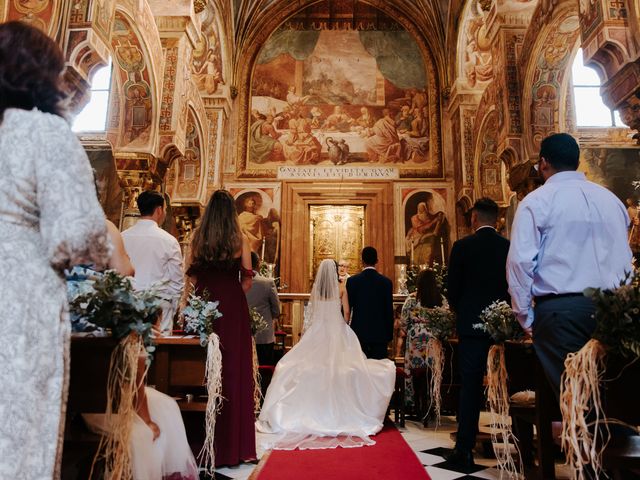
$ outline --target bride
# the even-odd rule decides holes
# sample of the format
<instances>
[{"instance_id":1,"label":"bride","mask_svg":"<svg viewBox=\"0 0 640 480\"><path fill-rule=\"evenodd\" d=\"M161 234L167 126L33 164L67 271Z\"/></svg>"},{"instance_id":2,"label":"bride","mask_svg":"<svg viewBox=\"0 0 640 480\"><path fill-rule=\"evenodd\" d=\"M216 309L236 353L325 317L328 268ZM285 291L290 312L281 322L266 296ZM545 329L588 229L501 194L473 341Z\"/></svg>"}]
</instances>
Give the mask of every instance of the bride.
<instances>
[{"instance_id":1,"label":"bride","mask_svg":"<svg viewBox=\"0 0 640 480\"><path fill-rule=\"evenodd\" d=\"M376 443L368 437L380 431L395 384L395 367L392 361L367 359L361 349L358 339L341 314L341 299L336 266L334 260L324 260L320 265L312 290L309 307L309 326L299 342L277 364L273 378L267 391L257 425L259 432L278 434L273 444L266 446L277 449L354 447Z\"/></svg>"}]
</instances>

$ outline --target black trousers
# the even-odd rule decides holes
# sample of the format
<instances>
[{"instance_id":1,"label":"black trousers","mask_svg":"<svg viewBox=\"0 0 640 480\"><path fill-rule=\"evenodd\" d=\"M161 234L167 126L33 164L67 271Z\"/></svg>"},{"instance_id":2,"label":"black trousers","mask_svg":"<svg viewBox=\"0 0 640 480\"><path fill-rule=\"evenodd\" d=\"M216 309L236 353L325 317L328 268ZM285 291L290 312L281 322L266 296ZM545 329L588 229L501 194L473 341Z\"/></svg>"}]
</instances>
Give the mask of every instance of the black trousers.
<instances>
[{"instance_id":1,"label":"black trousers","mask_svg":"<svg viewBox=\"0 0 640 480\"><path fill-rule=\"evenodd\" d=\"M259 365L275 365L274 356L274 343L270 343L266 344L256 344L256 349L258 360Z\"/></svg>"},{"instance_id":2,"label":"black trousers","mask_svg":"<svg viewBox=\"0 0 640 480\"><path fill-rule=\"evenodd\" d=\"M387 350L388 342L364 342L360 341L361 347L367 358L374 359L384 359L388 358L388 352Z\"/></svg>"},{"instance_id":3,"label":"black trousers","mask_svg":"<svg viewBox=\"0 0 640 480\"><path fill-rule=\"evenodd\" d=\"M480 411L483 405L483 379L486 369L488 352L492 342L490 338L482 336L460 336L458 346L458 366L461 379L461 387L459 399L458 422L458 429L456 443L456 449L466 452L470 452L475 444L478 426Z\"/></svg>"},{"instance_id":4,"label":"black trousers","mask_svg":"<svg viewBox=\"0 0 640 480\"><path fill-rule=\"evenodd\" d=\"M536 305L534 312L533 335L533 345L541 365L557 399L559 400L560 382L561 376L564 370L564 362L568 353L577 352L588 342L595 328L596 323L593 317L595 307L591 299L587 297L575 296L577 297L564 297L547 300Z\"/></svg>"}]
</instances>

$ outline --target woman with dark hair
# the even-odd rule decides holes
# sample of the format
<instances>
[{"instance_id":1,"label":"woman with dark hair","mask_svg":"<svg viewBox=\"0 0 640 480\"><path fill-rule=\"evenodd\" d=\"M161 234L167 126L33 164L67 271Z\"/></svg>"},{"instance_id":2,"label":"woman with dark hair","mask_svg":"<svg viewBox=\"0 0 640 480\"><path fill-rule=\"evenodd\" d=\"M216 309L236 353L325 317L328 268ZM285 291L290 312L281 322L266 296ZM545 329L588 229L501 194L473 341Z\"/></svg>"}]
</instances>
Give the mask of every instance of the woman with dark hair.
<instances>
[{"instance_id":1,"label":"woman with dark hair","mask_svg":"<svg viewBox=\"0 0 640 480\"><path fill-rule=\"evenodd\" d=\"M422 310L442 306L442 298L434 270L425 269L418 275L416 285L416 292L407 297L402 308L401 317L401 331L405 335L404 364L405 372L408 376L405 380L406 405L416 409L417 414L421 416L426 413L426 369L428 361L426 346L429 338L426 321ZM415 382L419 377L422 381Z\"/></svg>"},{"instance_id":2,"label":"woman with dark hair","mask_svg":"<svg viewBox=\"0 0 640 480\"><path fill-rule=\"evenodd\" d=\"M207 295L210 300L219 301L219 309L223 316L213 322L213 329L220 339L222 355L222 407L215 425L215 467L236 465L243 461L256 459L255 447L253 359L249 312L245 293L251 287L253 274L251 263L251 252L248 239L241 235L234 198L225 190L218 190L211 196L198 228L194 233L191 246L191 260L187 273L198 295Z\"/></svg>"},{"instance_id":3,"label":"woman with dark hair","mask_svg":"<svg viewBox=\"0 0 640 480\"><path fill-rule=\"evenodd\" d=\"M0 337L0 407L3 419L0 423L0 478L58 478L59 474L69 362L69 319L63 271L77 264L92 264L101 269L108 262L110 249L104 215L96 196L90 165L84 150L62 116L61 102L64 96L59 83L64 64L63 56L54 42L41 31L24 23L10 22L0 25L0 167L4 173L0 178L0 292L0 324L3 333Z\"/></svg>"}]
</instances>

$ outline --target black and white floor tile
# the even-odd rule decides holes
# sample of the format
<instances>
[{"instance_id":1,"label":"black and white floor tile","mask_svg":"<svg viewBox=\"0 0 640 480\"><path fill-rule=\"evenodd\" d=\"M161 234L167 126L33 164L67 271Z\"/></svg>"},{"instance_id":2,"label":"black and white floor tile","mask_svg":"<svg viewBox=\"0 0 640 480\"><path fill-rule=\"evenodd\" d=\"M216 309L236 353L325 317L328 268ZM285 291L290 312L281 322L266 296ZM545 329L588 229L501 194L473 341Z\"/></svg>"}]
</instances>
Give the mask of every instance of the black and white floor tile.
<instances>
[{"instance_id":1,"label":"black and white floor tile","mask_svg":"<svg viewBox=\"0 0 640 480\"><path fill-rule=\"evenodd\" d=\"M450 435L458 428L453 417L442 417L440 425L436 428L434 426L424 427L421 422L407 421L405 428L399 428L404 438L414 451L432 480L477 479L500 479L500 472L496 467L496 458L484 458L481 453L475 453L474 458L477 469L469 474L461 472L454 466L448 464L443 457L443 453L455 445ZM221 468L216 473L216 480L247 480L254 468L255 464L243 464L233 468ZM556 464L556 478L560 480L571 478L570 472L566 466ZM490 432L490 423L489 414L482 411L480 421L480 431ZM257 433L257 446L261 444L261 434ZM259 447L257 452L259 459L264 453Z\"/></svg>"}]
</instances>

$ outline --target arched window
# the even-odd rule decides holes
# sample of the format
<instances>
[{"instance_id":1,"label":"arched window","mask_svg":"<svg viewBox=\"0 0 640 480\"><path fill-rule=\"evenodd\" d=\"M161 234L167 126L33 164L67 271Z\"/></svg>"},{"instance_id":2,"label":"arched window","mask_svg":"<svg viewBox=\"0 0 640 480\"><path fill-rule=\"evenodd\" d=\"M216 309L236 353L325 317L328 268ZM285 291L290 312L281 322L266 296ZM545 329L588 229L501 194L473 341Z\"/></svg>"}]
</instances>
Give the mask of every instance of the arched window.
<instances>
[{"instance_id":1,"label":"arched window","mask_svg":"<svg viewBox=\"0 0 640 480\"><path fill-rule=\"evenodd\" d=\"M75 118L73 122L72 130L77 132L84 131L91 131L100 132L106 130L107 111L108 109L112 67L111 62L108 65L98 70L94 75L91 87L91 98L89 102L79 114Z\"/></svg>"},{"instance_id":2,"label":"arched window","mask_svg":"<svg viewBox=\"0 0 640 480\"><path fill-rule=\"evenodd\" d=\"M610 109L604 104L600 95L600 88L601 82L596 72L592 69L585 66L583 62L583 56L582 49L579 49L572 66L572 75L576 121L578 127L625 127L620 118L618 112Z\"/></svg>"}]
</instances>

